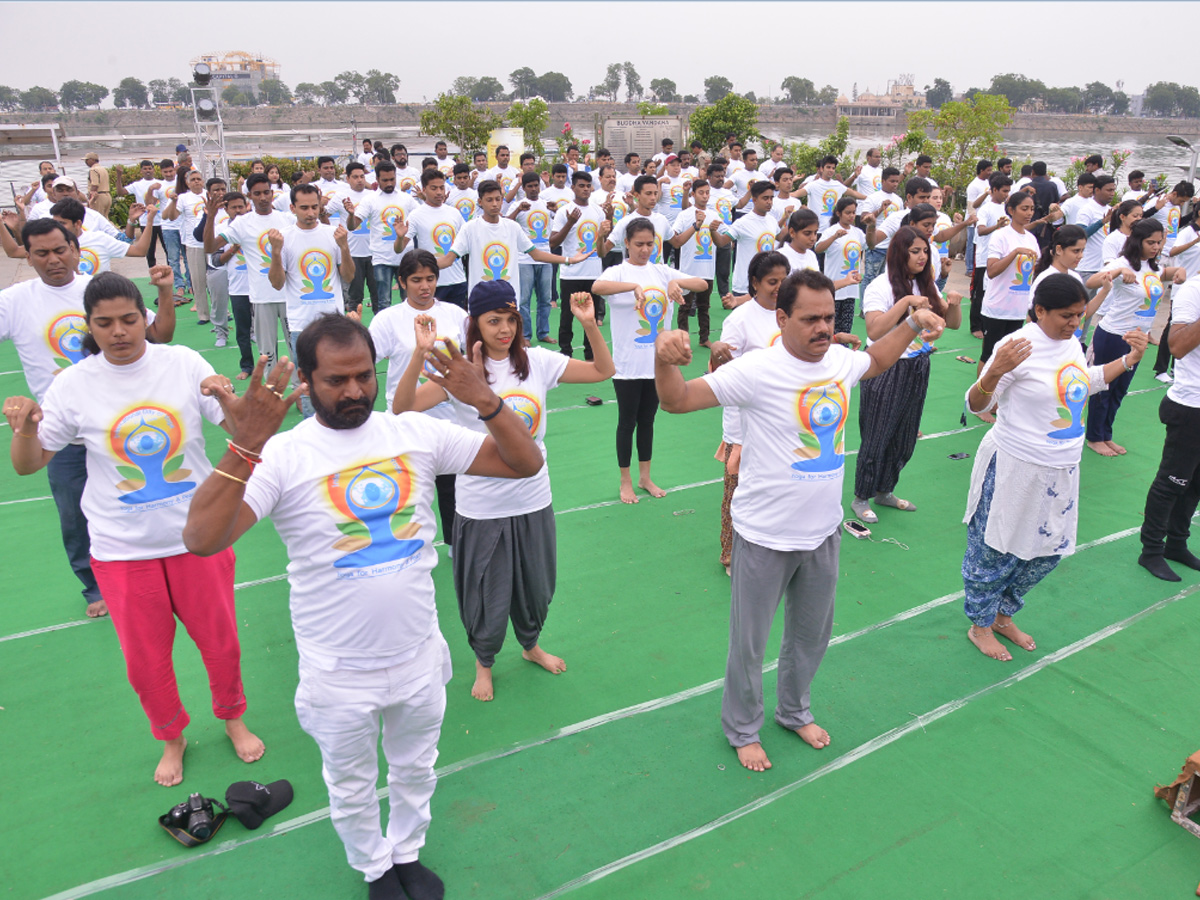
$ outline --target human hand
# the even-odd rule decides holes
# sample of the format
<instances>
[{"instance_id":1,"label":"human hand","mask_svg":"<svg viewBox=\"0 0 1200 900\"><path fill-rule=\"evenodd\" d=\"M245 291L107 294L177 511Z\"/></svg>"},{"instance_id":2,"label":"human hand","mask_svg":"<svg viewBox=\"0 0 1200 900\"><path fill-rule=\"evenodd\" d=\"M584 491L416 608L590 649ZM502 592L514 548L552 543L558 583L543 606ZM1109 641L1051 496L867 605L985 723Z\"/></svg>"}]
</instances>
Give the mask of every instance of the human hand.
<instances>
[{"instance_id":1,"label":"human hand","mask_svg":"<svg viewBox=\"0 0 1200 900\"><path fill-rule=\"evenodd\" d=\"M915 310L926 310L930 308L930 303L929 298L923 295L907 295L901 302Z\"/></svg>"},{"instance_id":2,"label":"human hand","mask_svg":"<svg viewBox=\"0 0 1200 900\"><path fill-rule=\"evenodd\" d=\"M423 356L427 353L432 352L436 345L436 332L437 324L434 318L426 314L419 314L414 321L414 327L416 343L414 352Z\"/></svg>"},{"instance_id":3,"label":"human hand","mask_svg":"<svg viewBox=\"0 0 1200 900\"><path fill-rule=\"evenodd\" d=\"M4 413L15 440L17 435L21 435L27 438L36 436L38 423L43 420L43 413L37 402L30 398L22 396L9 396L4 403ZM27 429L27 425L33 425L32 429Z\"/></svg>"},{"instance_id":4,"label":"human hand","mask_svg":"<svg viewBox=\"0 0 1200 900\"><path fill-rule=\"evenodd\" d=\"M1032 343L1026 338L1017 338L1001 344L995 351L989 370L994 374L1001 376L1013 370L1028 358L1032 352Z\"/></svg>"},{"instance_id":5,"label":"human hand","mask_svg":"<svg viewBox=\"0 0 1200 900\"><path fill-rule=\"evenodd\" d=\"M1172 280L1175 285L1183 284L1187 278L1186 270L1180 266L1174 274Z\"/></svg>"},{"instance_id":6,"label":"human hand","mask_svg":"<svg viewBox=\"0 0 1200 900\"><path fill-rule=\"evenodd\" d=\"M160 290L164 289L173 289L174 281L174 276L173 271L169 265L161 264L150 268L149 273L151 284Z\"/></svg>"},{"instance_id":7,"label":"human hand","mask_svg":"<svg viewBox=\"0 0 1200 900\"><path fill-rule=\"evenodd\" d=\"M1138 329L1134 329L1124 335L1123 338L1128 345L1132 348L1126 355L1128 364L1136 364L1143 356L1147 348L1149 341L1149 334Z\"/></svg>"},{"instance_id":8,"label":"human hand","mask_svg":"<svg viewBox=\"0 0 1200 900\"><path fill-rule=\"evenodd\" d=\"M496 408L496 395L487 382L484 366L485 355L482 342L476 342L470 360L463 356L454 341L448 339L445 343L445 350L433 349L424 355L437 373L428 373L429 380L441 387L449 394L464 404L474 407L483 415L490 413Z\"/></svg>"},{"instance_id":9,"label":"human hand","mask_svg":"<svg viewBox=\"0 0 1200 900\"><path fill-rule=\"evenodd\" d=\"M344 248L348 246L347 239L349 234L343 225L339 224L335 229L333 237L336 243L340 245Z\"/></svg>"},{"instance_id":10,"label":"human hand","mask_svg":"<svg viewBox=\"0 0 1200 900\"><path fill-rule=\"evenodd\" d=\"M308 386L303 384L289 395L284 393L295 366L285 357L280 357L263 384L263 375L268 357L261 355L249 380L246 392L240 396L236 395L231 387L224 387L219 383L213 386L215 396L233 429L233 441L244 449L257 454L269 438L278 431L288 410L300 397L308 392Z\"/></svg>"},{"instance_id":11,"label":"human hand","mask_svg":"<svg viewBox=\"0 0 1200 900\"><path fill-rule=\"evenodd\" d=\"M594 303L591 294L587 292L576 292L570 296L570 310L583 327L596 322Z\"/></svg>"},{"instance_id":12,"label":"human hand","mask_svg":"<svg viewBox=\"0 0 1200 900\"><path fill-rule=\"evenodd\" d=\"M668 301L681 305L685 304L684 292L677 282L672 282L668 285L667 294Z\"/></svg>"},{"instance_id":13,"label":"human hand","mask_svg":"<svg viewBox=\"0 0 1200 900\"><path fill-rule=\"evenodd\" d=\"M220 374L215 373L206 377L201 381L200 390L202 395L215 397L224 390L232 391L233 385L228 377Z\"/></svg>"},{"instance_id":14,"label":"human hand","mask_svg":"<svg viewBox=\"0 0 1200 900\"><path fill-rule=\"evenodd\" d=\"M944 320L930 309L918 309L912 313L913 320L922 328L920 335L923 340L932 342L942 335L945 325Z\"/></svg>"},{"instance_id":15,"label":"human hand","mask_svg":"<svg viewBox=\"0 0 1200 900\"><path fill-rule=\"evenodd\" d=\"M139 219L146 211L146 208L143 204L135 203L130 206L128 213L128 219Z\"/></svg>"},{"instance_id":16,"label":"human hand","mask_svg":"<svg viewBox=\"0 0 1200 900\"><path fill-rule=\"evenodd\" d=\"M655 348L657 359L665 364L675 366L686 366L692 361L692 354L689 334L685 331L676 329L661 332L655 341Z\"/></svg>"},{"instance_id":17,"label":"human hand","mask_svg":"<svg viewBox=\"0 0 1200 900\"><path fill-rule=\"evenodd\" d=\"M281 232L277 229L272 228L267 233L268 240L273 252L273 255L277 255L282 248L284 243L284 238Z\"/></svg>"},{"instance_id":18,"label":"human hand","mask_svg":"<svg viewBox=\"0 0 1200 900\"><path fill-rule=\"evenodd\" d=\"M710 370L714 370L733 359L735 348L731 345L722 341L710 342L709 348L710 352Z\"/></svg>"},{"instance_id":19,"label":"human hand","mask_svg":"<svg viewBox=\"0 0 1200 900\"><path fill-rule=\"evenodd\" d=\"M841 344L847 346L856 351L860 349L862 345L862 340L856 335L849 333L843 333L839 332L834 335L833 339L833 343Z\"/></svg>"},{"instance_id":20,"label":"human hand","mask_svg":"<svg viewBox=\"0 0 1200 900\"><path fill-rule=\"evenodd\" d=\"M946 299L949 306L954 307L960 306L963 298L963 295L959 292L951 290L946 293Z\"/></svg>"}]
</instances>

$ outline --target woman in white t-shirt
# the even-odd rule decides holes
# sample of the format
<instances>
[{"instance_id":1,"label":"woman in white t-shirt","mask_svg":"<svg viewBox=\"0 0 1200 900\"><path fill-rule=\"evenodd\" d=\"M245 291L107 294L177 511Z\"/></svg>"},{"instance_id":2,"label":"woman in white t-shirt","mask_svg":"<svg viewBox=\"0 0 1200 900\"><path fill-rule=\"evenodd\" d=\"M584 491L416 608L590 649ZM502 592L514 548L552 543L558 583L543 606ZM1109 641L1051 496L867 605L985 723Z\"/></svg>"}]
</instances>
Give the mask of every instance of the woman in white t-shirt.
<instances>
[{"instance_id":1,"label":"woman in white t-shirt","mask_svg":"<svg viewBox=\"0 0 1200 900\"><path fill-rule=\"evenodd\" d=\"M1110 229L1104 240L1101 253L1102 263L1106 264L1120 255L1134 224L1143 217L1143 207L1137 200L1125 200L1113 212L1108 225Z\"/></svg>"},{"instance_id":2,"label":"woman in white t-shirt","mask_svg":"<svg viewBox=\"0 0 1200 900\"><path fill-rule=\"evenodd\" d=\"M564 661L540 648L538 641L554 591L557 567L556 531L548 469L544 465L535 476L516 480L464 475L457 478L453 571L461 618L476 659L476 677L471 693L477 700L492 701L494 692L491 670L511 619L524 658L558 674L567 670ZM504 280L478 283L470 294L465 353L476 361L500 398L525 422L545 458L546 394L561 383L588 384L604 381L614 374L613 360L596 321L591 294L578 291L569 298L570 311L579 320L594 352L591 361L576 360L544 348L524 346L522 321L513 287ZM416 350L396 389L394 411L425 411L449 400L462 426L486 434L488 430L474 407L463 405L432 380L418 385L426 356L433 351L437 340L436 319L423 313L414 319Z\"/></svg>"},{"instance_id":3,"label":"woman in white t-shirt","mask_svg":"<svg viewBox=\"0 0 1200 900\"><path fill-rule=\"evenodd\" d=\"M964 219L962 212L956 212L952 218L942 211L944 200L944 193L942 187L934 186L930 195L930 204L937 212L933 241L942 264L939 276L936 281L936 286L940 292L945 289L950 269L949 243L958 233L974 224L976 220L973 210L970 219Z\"/></svg>"},{"instance_id":4,"label":"woman in white t-shirt","mask_svg":"<svg viewBox=\"0 0 1200 900\"><path fill-rule=\"evenodd\" d=\"M231 385L191 348L147 343L147 312L136 284L111 271L94 277L83 295L89 333L84 340L92 355L58 374L40 406L30 398L9 397L4 408L13 432L12 463L19 475L30 475L44 467L57 452L76 442L85 445L88 476L82 504L91 537L92 568L116 629L129 677L157 739L165 744L154 778L160 785L173 786L182 781L187 713L180 698L171 660L177 616L201 651L213 696L213 709L244 762L260 759L265 747L241 722L245 708L234 602L234 555L230 549L206 558L187 552L182 537L190 503L197 487L213 470L204 451L203 421L224 425L224 413L217 397Z\"/></svg>"},{"instance_id":5,"label":"woman in white t-shirt","mask_svg":"<svg viewBox=\"0 0 1200 900\"><path fill-rule=\"evenodd\" d=\"M835 332L850 333L852 329L855 305L859 295L859 286L862 279L863 249L866 245L865 233L854 224L858 200L844 195L835 205L832 223L821 235L815 247L816 252L824 255L824 274L839 287L835 290Z\"/></svg>"},{"instance_id":6,"label":"woman in white t-shirt","mask_svg":"<svg viewBox=\"0 0 1200 900\"><path fill-rule=\"evenodd\" d=\"M669 266L649 263L656 241L655 226L649 218L622 219L627 261L604 270L592 286L591 294L608 296L609 318L615 367L614 386L618 407L617 454L620 477L620 498L623 503L638 503L630 471L634 435L636 431L639 466L638 486L658 499L667 494L650 479L654 420L659 406L654 377L655 340L660 333L668 329L671 321L669 303L685 303L684 293L705 290L706 282L703 278L688 276Z\"/></svg>"},{"instance_id":7,"label":"woman in white t-shirt","mask_svg":"<svg viewBox=\"0 0 1200 900\"><path fill-rule=\"evenodd\" d=\"M270 183L273 194L278 195L288 193L289 189L282 177L278 164L271 164L266 169L266 174Z\"/></svg>"},{"instance_id":8,"label":"woman in white t-shirt","mask_svg":"<svg viewBox=\"0 0 1200 900\"><path fill-rule=\"evenodd\" d=\"M1054 274L1067 274L1083 285L1083 280L1076 270L1083 257L1087 242L1086 233L1082 227L1075 225L1063 225L1053 233L1034 271L1033 291L1035 295L1040 284ZM1083 342L1083 326L1107 298L1114 273L1109 271L1100 279L1102 283L1093 298L1089 301L1075 337Z\"/></svg>"},{"instance_id":9,"label":"woman in white t-shirt","mask_svg":"<svg viewBox=\"0 0 1200 900\"><path fill-rule=\"evenodd\" d=\"M778 340L780 332L775 313L778 290L791 272L787 258L780 251L765 251L757 254L751 259L748 269L750 300L737 306L724 320L720 338L710 346L710 371L714 371L723 364L753 351L767 348ZM742 445L741 413L737 407L729 406L722 409L722 439L714 457L724 466L724 492L721 511L720 560L729 575L730 571L733 534L731 502L738 484ZM816 222L816 214L804 209Z\"/></svg>"},{"instance_id":10,"label":"woman in white t-shirt","mask_svg":"<svg viewBox=\"0 0 1200 900\"><path fill-rule=\"evenodd\" d=\"M1156 219L1143 218L1133 226L1120 255L1089 279L1088 286L1095 287L1104 276L1111 278L1111 290L1105 308L1105 315L1097 327L1090 347L1094 363L1101 365L1123 358L1130 352L1130 334L1139 331L1148 335L1155 316L1158 303L1164 296L1164 282L1182 283L1186 278L1185 270L1176 266L1160 267L1157 260L1164 242L1163 224ZM1113 441L1113 427L1116 415L1136 371L1136 363L1110 384L1109 390L1088 400L1087 446L1101 455L1109 457L1126 454L1126 449Z\"/></svg>"},{"instance_id":11,"label":"woman in white t-shirt","mask_svg":"<svg viewBox=\"0 0 1200 900\"><path fill-rule=\"evenodd\" d=\"M1101 366L1088 367L1075 334L1087 301L1086 292L1076 279L1057 271L1040 283L1033 299L1033 321L999 342L988 365L966 394L967 410L976 414L999 406L996 424L983 438L975 458L964 522L968 525L968 542L963 564L966 616L973 622L967 636L986 656L1005 662L1013 657L996 639L995 634L1030 652L1036 647L1034 639L1015 625L1012 617L1022 608L1024 595L1075 549L1078 512L1080 460L1085 431L1083 417L1087 400L1134 366L1146 348L1145 334L1136 331L1127 355Z\"/></svg>"},{"instance_id":12,"label":"woman in white t-shirt","mask_svg":"<svg viewBox=\"0 0 1200 900\"><path fill-rule=\"evenodd\" d=\"M902 470L913 454L929 382L930 355L935 348L919 334L899 361L878 377L861 383L859 417L861 444L856 460L854 499L851 505L856 517L869 524L879 520L870 502L906 511L916 511L915 503L895 497L894 490ZM864 291L863 308L869 341L878 341L904 322L913 310L929 309L945 320L945 328L956 329L961 325L961 295L953 292L944 298L936 289L929 241L913 226L901 226L888 247L886 268ZM923 221L931 226L934 218L926 217Z\"/></svg>"},{"instance_id":13,"label":"woman in white t-shirt","mask_svg":"<svg viewBox=\"0 0 1200 900\"><path fill-rule=\"evenodd\" d=\"M980 358L980 366L986 363L999 340L1022 327L1029 311L1034 268L1041 254L1037 239L1030 231L1035 212L1034 198L1024 191L1009 196L1005 203L1005 211L1010 223L989 236L986 261L988 280L981 307L984 335Z\"/></svg>"}]
</instances>

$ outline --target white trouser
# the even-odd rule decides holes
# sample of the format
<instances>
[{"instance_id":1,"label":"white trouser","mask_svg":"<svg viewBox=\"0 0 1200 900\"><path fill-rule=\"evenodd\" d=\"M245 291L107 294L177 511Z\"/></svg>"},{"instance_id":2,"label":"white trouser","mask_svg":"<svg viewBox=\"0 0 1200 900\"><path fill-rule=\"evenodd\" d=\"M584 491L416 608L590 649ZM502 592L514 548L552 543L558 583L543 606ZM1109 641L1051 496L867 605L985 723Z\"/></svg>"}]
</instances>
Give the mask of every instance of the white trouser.
<instances>
[{"instance_id":1,"label":"white trouser","mask_svg":"<svg viewBox=\"0 0 1200 900\"><path fill-rule=\"evenodd\" d=\"M332 823L344 843L349 864L363 873L368 883L382 877L394 864L416 861L431 820L430 801L436 785L437 744L446 704L445 686L451 675L450 651L440 632L436 629L414 658L391 668L364 671L354 670L322 671L300 663L300 681L295 700L300 726L316 741L323 759L323 775L329 792ZM381 830L380 805L376 793L379 772L378 747L381 721L383 750L387 761L390 814L385 837Z\"/></svg>"}]
</instances>

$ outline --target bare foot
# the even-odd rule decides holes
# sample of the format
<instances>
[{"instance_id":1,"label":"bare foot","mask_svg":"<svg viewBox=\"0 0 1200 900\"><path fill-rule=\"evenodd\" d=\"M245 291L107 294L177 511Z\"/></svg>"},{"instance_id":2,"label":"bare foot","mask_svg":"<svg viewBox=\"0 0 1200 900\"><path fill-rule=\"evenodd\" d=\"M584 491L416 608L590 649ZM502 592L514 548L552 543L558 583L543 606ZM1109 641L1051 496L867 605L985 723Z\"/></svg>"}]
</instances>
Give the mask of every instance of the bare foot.
<instances>
[{"instance_id":1,"label":"bare foot","mask_svg":"<svg viewBox=\"0 0 1200 900\"><path fill-rule=\"evenodd\" d=\"M975 413L976 417L985 423L994 424L996 420L995 416L990 412L983 412Z\"/></svg>"},{"instance_id":2,"label":"bare foot","mask_svg":"<svg viewBox=\"0 0 1200 900\"><path fill-rule=\"evenodd\" d=\"M983 335L982 331L972 331L972 337L982 340L984 335Z\"/></svg>"},{"instance_id":3,"label":"bare foot","mask_svg":"<svg viewBox=\"0 0 1200 900\"><path fill-rule=\"evenodd\" d=\"M242 718L226 720L225 730L232 743L237 754L242 761L249 763L259 760L265 753L265 746L262 741L247 728Z\"/></svg>"},{"instance_id":4,"label":"bare foot","mask_svg":"<svg viewBox=\"0 0 1200 900\"><path fill-rule=\"evenodd\" d=\"M666 496L666 491L660 488L652 481L648 478L639 478L638 486L649 493L653 497L658 498L662 498Z\"/></svg>"},{"instance_id":5,"label":"bare foot","mask_svg":"<svg viewBox=\"0 0 1200 900\"><path fill-rule=\"evenodd\" d=\"M991 627L981 628L972 625L968 632L968 639L985 655L999 661L1011 661L1013 656L996 640Z\"/></svg>"},{"instance_id":6,"label":"bare foot","mask_svg":"<svg viewBox=\"0 0 1200 900\"><path fill-rule=\"evenodd\" d=\"M163 756L155 771L154 779L160 785L170 787L180 784L183 779L183 758L187 743L185 737L181 736L175 739L164 742L164 749Z\"/></svg>"},{"instance_id":7,"label":"bare foot","mask_svg":"<svg viewBox=\"0 0 1200 900\"><path fill-rule=\"evenodd\" d=\"M522 655L525 660L535 663L553 674L561 674L567 670L567 666L564 660L547 652L536 645L530 650L523 650Z\"/></svg>"},{"instance_id":8,"label":"bare foot","mask_svg":"<svg viewBox=\"0 0 1200 900\"><path fill-rule=\"evenodd\" d=\"M1114 457L1118 455L1115 450L1110 447L1108 442L1102 441L1095 442L1089 441L1085 445L1098 454L1105 457Z\"/></svg>"},{"instance_id":9,"label":"bare foot","mask_svg":"<svg viewBox=\"0 0 1200 900\"><path fill-rule=\"evenodd\" d=\"M1036 649L1036 643L1032 637L1017 627L1011 619L1008 623L993 622L992 631L1027 651L1032 651Z\"/></svg>"},{"instance_id":10,"label":"bare foot","mask_svg":"<svg viewBox=\"0 0 1200 900\"><path fill-rule=\"evenodd\" d=\"M822 749L830 744L831 740L827 731L815 723L809 723L811 724L795 729L795 733L808 744L817 750Z\"/></svg>"},{"instance_id":11,"label":"bare foot","mask_svg":"<svg viewBox=\"0 0 1200 900\"><path fill-rule=\"evenodd\" d=\"M471 690L471 694L475 699L486 702L494 699L492 676L490 667L485 667L476 659L476 679Z\"/></svg>"},{"instance_id":12,"label":"bare foot","mask_svg":"<svg viewBox=\"0 0 1200 900\"><path fill-rule=\"evenodd\" d=\"M235 380L247 380L250 376L251 373L245 372L244 371L238 373Z\"/></svg>"},{"instance_id":13,"label":"bare foot","mask_svg":"<svg viewBox=\"0 0 1200 900\"><path fill-rule=\"evenodd\" d=\"M744 767L753 771L761 772L771 768L772 766L760 742L756 742L735 749L739 760Z\"/></svg>"},{"instance_id":14,"label":"bare foot","mask_svg":"<svg viewBox=\"0 0 1200 900\"><path fill-rule=\"evenodd\" d=\"M92 618L106 617L109 613L108 608L102 599L88 604L86 610L87 617Z\"/></svg>"},{"instance_id":15,"label":"bare foot","mask_svg":"<svg viewBox=\"0 0 1200 900\"><path fill-rule=\"evenodd\" d=\"M1125 447L1116 443L1111 440L1105 442L1110 449L1114 451L1118 455L1124 455L1128 452Z\"/></svg>"},{"instance_id":16,"label":"bare foot","mask_svg":"<svg viewBox=\"0 0 1200 900\"><path fill-rule=\"evenodd\" d=\"M622 503L629 504L635 504L640 501L636 495L631 481L622 480L620 488L620 499Z\"/></svg>"}]
</instances>

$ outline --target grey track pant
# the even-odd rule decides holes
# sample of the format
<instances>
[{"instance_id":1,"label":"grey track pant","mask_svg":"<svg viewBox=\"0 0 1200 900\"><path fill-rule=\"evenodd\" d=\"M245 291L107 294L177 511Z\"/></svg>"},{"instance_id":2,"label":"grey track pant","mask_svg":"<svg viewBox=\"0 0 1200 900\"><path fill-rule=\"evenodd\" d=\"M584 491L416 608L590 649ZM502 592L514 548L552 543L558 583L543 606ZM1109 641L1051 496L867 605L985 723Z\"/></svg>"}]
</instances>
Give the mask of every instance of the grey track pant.
<instances>
[{"instance_id":1,"label":"grey track pant","mask_svg":"<svg viewBox=\"0 0 1200 900\"><path fill-rule=\"evenodd\" d=\"M735 529L732 552L732 595L729 650L722 703L722 726L729 741L735 748L758 742L764 721L763 678L762 668L768 635L781 598L785 605L785 621L778 668L776 723L793 730L814 722L808 704L811 682L823 658L831 636L841 534L840 529L829 535L821 545L810 551L776 551L745 540Z\"/></svg>"}]
</instances>

